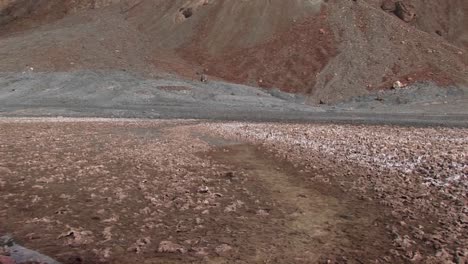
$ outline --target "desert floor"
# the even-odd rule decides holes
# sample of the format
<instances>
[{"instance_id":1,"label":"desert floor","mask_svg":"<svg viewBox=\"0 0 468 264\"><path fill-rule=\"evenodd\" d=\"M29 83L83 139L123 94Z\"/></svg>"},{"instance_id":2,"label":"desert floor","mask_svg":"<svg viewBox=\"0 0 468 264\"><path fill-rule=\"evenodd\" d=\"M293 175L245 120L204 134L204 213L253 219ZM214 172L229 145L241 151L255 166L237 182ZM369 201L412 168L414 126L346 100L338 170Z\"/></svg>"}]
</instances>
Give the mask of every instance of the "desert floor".
<instances>
[{"instance_id":1,"label":"desert floor","mask_svg":"<svg viewBox=\"0 0 468 264\"><path fill-rule=\"evenodd\" d=\"M49 256L63 263L370 263L442 263L446 261L467 262L467 176L468 130L463 128L378 126L360 125L255 123L182 120L105 119L73 118L1 118L0 126L0 234L10 234L19 244Z\"/></svg>"}]
</instances>

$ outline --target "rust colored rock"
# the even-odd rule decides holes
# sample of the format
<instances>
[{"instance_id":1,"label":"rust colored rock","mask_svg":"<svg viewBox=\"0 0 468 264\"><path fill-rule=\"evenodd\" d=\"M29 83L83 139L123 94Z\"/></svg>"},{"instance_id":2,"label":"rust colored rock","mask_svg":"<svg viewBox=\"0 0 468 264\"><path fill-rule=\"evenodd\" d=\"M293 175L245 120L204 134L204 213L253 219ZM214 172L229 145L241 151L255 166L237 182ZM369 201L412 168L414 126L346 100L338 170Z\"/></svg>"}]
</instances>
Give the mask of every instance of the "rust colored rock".
<instances>
[{"instance_id":1,"label":"rust colored rock","mask_svg":"<svg viewBox=\"0 0 468 264\"><path fill-rule=\"evenodd\" d=\"M416 17L415 8L411 4L407 4L402 1L398 1L395 5L395 15L399 17L402 20L406 22L410 22L414 20Z\"/></svg>"},{"instance_id":2,"label":"rust colored rock","mask_svg":"<svg viewBox=\"0 0 468 264\"><path fill-rule=\"evenodd\" d=\"M15 260L10 257L6 256L0 256L0 264L16 264Z\"/></svg>"}]
</instances>

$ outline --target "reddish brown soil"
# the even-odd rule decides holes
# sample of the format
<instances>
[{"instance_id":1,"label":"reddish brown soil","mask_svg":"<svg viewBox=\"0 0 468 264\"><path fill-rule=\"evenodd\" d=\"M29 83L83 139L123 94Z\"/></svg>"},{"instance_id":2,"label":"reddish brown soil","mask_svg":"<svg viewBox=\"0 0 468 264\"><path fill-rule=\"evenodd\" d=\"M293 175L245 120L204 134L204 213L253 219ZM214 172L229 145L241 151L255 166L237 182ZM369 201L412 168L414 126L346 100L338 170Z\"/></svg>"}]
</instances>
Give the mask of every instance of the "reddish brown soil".
<instances>
[{"instance_id":1,"label":"reddish brown soil","mask_svg":"<svg viewBox=\"0 0 468 264\"><path fill-rule=\"evenodd\" d=\"M315 74L321 71L327 64L329 59L337 53L333 34L326 23L327 12L323 10L321 14L295 23L288 31L275 34L270 41L247 48L233 48L220 56L212 56L198 45L207 33L202 32L209 23L208 18L196 35L196 39L192 40L189 45L180 49L180 53L186 60L195 62L200 65L211 75L217 76L229 81L239 83L244 83L266 88L277 87L289 92L308 93L315 85Z\"/></svg>"},{"instance_id":2,"label":"reddish brown soil","mask_svg":"<svg viewBox=\"0 0 468 264\"><path fill-rule=\"evenodd\" d=\"M7 26L7 31L20 31L25 29L38 27L38 26L61 19L69 14L81 10L85 10L99 8L106 6L114 2L119 2L114 0L33 0L0 0L0 7L1 12L0 25Z\"/></svg>"},{"instance_id":3,"label":"reddish brown soil","mask_svg":"<svg viewBox=\"0 0 468 264\"><path fill-rule=\"evenodd\" d=\"M442 87L446 87L456 85L454 81L450 76L438 69L429 67L414 71L404 75L400 75L398 67L394 67L391 72L388 76L384 76L382 80L383 84L379 87L375 87L369 86L369 90L379 90L392 89L393 85L396 80L394 76L398 76L398 80L405 86L420 82L426 82L429 80L433 82Z\"/></svg>"}]
</instances>

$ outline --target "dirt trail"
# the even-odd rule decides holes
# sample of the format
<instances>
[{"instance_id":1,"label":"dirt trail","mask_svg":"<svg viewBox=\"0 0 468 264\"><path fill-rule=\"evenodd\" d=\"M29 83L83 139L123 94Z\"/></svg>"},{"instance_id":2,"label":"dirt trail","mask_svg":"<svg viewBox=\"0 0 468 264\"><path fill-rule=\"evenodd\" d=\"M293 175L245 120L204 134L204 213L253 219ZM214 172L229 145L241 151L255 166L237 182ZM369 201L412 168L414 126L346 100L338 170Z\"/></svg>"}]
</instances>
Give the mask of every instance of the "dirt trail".
<instances>
[{"instance_id":1,"label":"dirt trail","mask_svg":"<svg viewBox=\"0 0 468 264\"><path fill-rule=\"evenodd\" d=\"M290 223L290 227L298 231L306 233L312 237L325 237L331 234L326 227L329 220L335 222L336 213L343 209L335 198L318 193L314 190L308 189L294 183L293 177L274 165L271 161L260 158L255 152L252 146L246 145L239 145L230 149L232 149L226 157L227 158L226 162L234 162L240 164L244 164L244 167L248 168L252 174L263 182L271 192L275 194L276 198L281 202L291 206L297 207L297 213L294 214L294 221Z\"/></svg>"},{"instance_id":2,"label":"dirt trail","mask_svg":"<svg viewBox=\"0 0 468 264\"><path fill-rule=\"evenodd\" d=\"M377 212L372 205L364 205L362 201L357 204L353 197L339 193L336 188L330 188L316 183L312 184L301 174L300 169L279 161L275 159L253 145L240 144L226 147L212 155L213 159L224 164L236 166L240 171L245 171L250 179L257 183L254 192L263 193L278 205L280 209L289 212L281 233L288 233L288 239L281 242L291 257L286 256L285 259L294 259L300 263L320 263L330 261L354 260L358 261L377 259L379 254L375 254L375 249L384 249L389 247L387 237L383 228L375 224L381 212ZM366 255L361 254L370 240L373 250L368 250ZM259 252L259 259L265 259L265 252ZM362 243L357 248L352 244L358 240ZM347 256L341 254L346 251L355 253ZM366 206L368 211L364 210Z\"/></svg>"}]
</instances>

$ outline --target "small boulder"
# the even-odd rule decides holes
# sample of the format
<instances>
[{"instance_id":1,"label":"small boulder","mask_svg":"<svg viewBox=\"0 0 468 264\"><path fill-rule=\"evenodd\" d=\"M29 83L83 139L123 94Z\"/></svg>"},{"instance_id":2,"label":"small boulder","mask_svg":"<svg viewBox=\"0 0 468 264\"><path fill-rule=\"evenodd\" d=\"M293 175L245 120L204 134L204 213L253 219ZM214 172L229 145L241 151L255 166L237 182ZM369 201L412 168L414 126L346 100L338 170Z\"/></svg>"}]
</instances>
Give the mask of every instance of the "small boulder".
<instances>
[{"instance_id":1,"label":"small boulder","mask_svg":"<svg viewBox=\"0 0 468 264\"><path fill-rule=\"evenodd\" d=\"M409 23L409 22L413 21L416 17L415 9L413 5L409 4L406 4L406 3L402 1L398 1L395 5L395 12L394 10L395 15L401 19L402 20Z\"/></svg>"},{"instance_id":2,"label":"small boulder","mask_svg":"<svg viewBox=\"0 0 468 264\"><path fill-rule=\"evenodd\" d=\"M229 179L233 179L235 177L234 172L230 171L228 173L227 171L224 175L225 177Z\"/></svg>"},{"instance_id":3,"label":"small boulder","mask_svg":"<svg viewBox=\"0 0 468 264\"><path fill-rule=\"evenodd\" d=\"M220 256L225 256L229 255L229 252L232 251L232 247L227 244L222 244L220 245L215 248L215 252Z\"/></svg>"},{"instance_id":4,"label":"small boulder","mask_svg":"<svg viewBox=\"0 0 468 264\"><path fill-rule=\"evenodd\" d=\"M395 0L384 0L381 6L382 9L387 12L395 12L396 8Z\"/></svg>"},{"instance_id":5,"label":"small boulder","mask_svg":"<svg viewBox=\"0 0 468 264\"><path fill-rule=\"evenodd\" d=\"M205 186L201 186L198 188L198 192L201 193L208 193L209 191L209 187Z\"/></svg>"},{"instance_id":6,"label":"small boulder","mask_svg":"<svg viewBox=\"0 0 468 264\"><path fill-rule=\"evenodd\" d=\"M200 82L205 83L208 81L207 78L207 77L203 72L200 77Z\"/></svg>"},{"instance_id":7,"label":"small boulder","mask_svg":"<svg viewBox=\"0 0 468 264\"><path fill-rule=\"evenodd\" d=\"M405 86L402 82L398 81L396 81L395 83L394 81L392 88L395 89L400 89L405 87Z\"/></svg>"},{"instance_id":8,"label":"small boulder","mask_svg":"<svg viewBox=\"0 0 468 264\"><path fill-rule=\"evenodd\" d=\"M0 166L0 176L7 176L11 174L11 170L6 167L4 167Z\"/></svg>"},{"instance_id":9,"label":"small boulder","mask_svg":"<svg viewBox=\"0 0 468 264\"><path fill-rule=\"evenodd\" d=\"M187 253L187 249L184 247L178 244L174 243L170 241L161 241L159 245L158 252L163 253L179 253L183 254Z\"/></svg>"}]
</instances>

